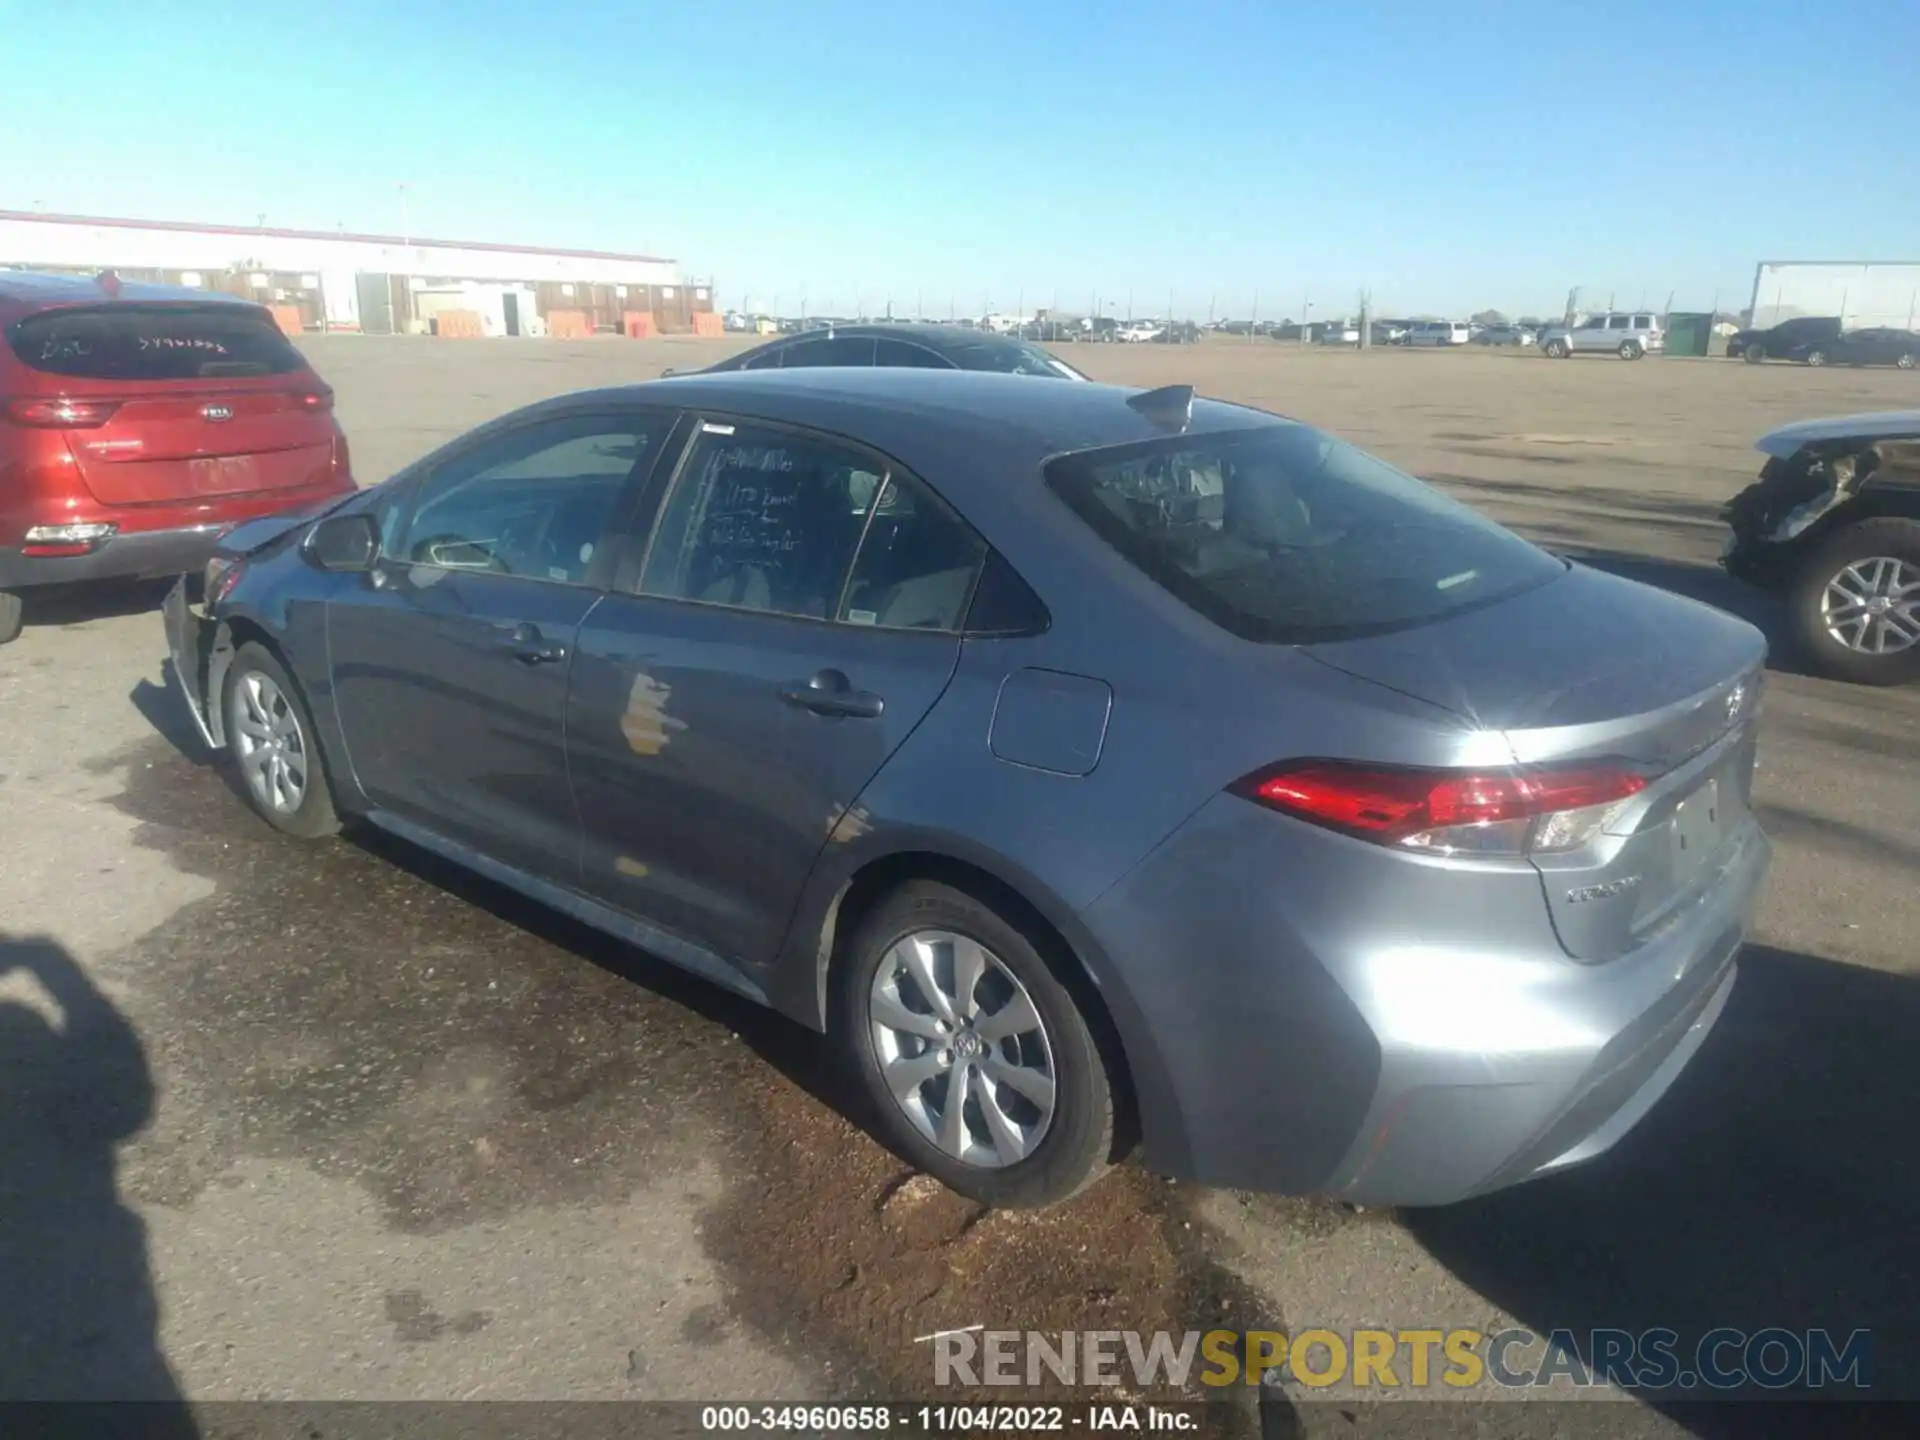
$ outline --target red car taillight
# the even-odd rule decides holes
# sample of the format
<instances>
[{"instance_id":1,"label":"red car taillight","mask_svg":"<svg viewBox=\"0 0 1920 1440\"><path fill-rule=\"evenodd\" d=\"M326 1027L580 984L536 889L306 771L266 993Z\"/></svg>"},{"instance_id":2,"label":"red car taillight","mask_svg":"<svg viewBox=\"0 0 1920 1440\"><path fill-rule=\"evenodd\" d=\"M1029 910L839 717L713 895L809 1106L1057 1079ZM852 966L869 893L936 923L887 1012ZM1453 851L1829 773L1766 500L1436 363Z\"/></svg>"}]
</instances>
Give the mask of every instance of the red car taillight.
<instances>
[{"instance_id":1,"label":"red car taillight","mask_svg":"<svg viewBox=\"0 0 1920 1440\"><path fill-rule=\"evenodd\" d=\"M1232 786L1233 792L1274 810L1375 843L1427 852L1519 855L1577 849L1599 833L1620 804L1646 788L1646 778L1630 769L1605 765L1478 772L1385 767L1330 760L1292 762L1258 771Z\"/></svg>"},{"instance_id":2,"label":"red car taillight","mask_svg":"<svg viewBox=\"0 0 1920 1440\"><path fill-rule=\"evenodd\" d=\"M5 402L6 417L18 424L39 428L92 428L104 424L120 407L120 402L83 400L60 398L48 399L16 398Z\"/></svg>"},{"instance_id":3,"label":"red car taillight","mask_svg":"<svg viewBox=\"0 0 1920 1440\"><path fill-rule=\"evenodd\" d=\"M303 411L317 413L330 412L334 407L334 394L330 387L323 385L311 386L295 392L295 404Z\"/></svg>"}]
</instances>

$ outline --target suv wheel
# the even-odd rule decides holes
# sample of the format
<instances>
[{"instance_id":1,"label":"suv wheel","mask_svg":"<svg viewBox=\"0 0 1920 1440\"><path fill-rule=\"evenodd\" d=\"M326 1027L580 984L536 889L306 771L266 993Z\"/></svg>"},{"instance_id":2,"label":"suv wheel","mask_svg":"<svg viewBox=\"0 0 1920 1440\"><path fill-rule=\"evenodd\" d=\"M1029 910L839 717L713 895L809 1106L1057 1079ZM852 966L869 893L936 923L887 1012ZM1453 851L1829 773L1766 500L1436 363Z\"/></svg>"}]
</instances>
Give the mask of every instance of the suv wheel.
<instances>
[{"instance_id":1,"label":"suv wheel","mask_svg":"<svg viewBox=\"0 0 1920 1440\"><path fill-rule=\"evenodd\" d=\"M1566 358L1569 353L1567 343L1559 338L1548 342L1543 351L1549 358L1556 359Z\"/></svg>"},{"instance_id":2,"label":"suv wheel","mask_svg":"<svg viewBox=\"0 0 1920 1440\"><path fill-rule=\"evenodd\" d=\"M1915 369L1917 364L1920 364L1920 359L1914 352L1904 352L1897 358L1895 363L1898 368L1909 370Z\"/></svg>"},{"instance_id":3,"label":"suv wheel","mask_svg":"<svg viewBox=\"0 0 1920 1440\"><path fill-rule=\"evenodd\" d=\"M1039 1206L1065 1199L1099 1178L1112 1158L1115 1116L1112 1090L1099 1048L1078 1006L1028 938L994 909L947 885L922 880L903 886L861 924L849 943L838 972L838 1030L887 1140L895 1150L960 1194L991 1206Z\"/></svg>"},{"instance_id":4,"label":"suv wheel","mask_svg":"<svg viewBox=\"0 0 1920 1440\"><path fill-rule=\"evenodd\" d=\"M1801 563L1789 602L1793 625L1803 649L1820 673L1853 683L1882 685L1920 677L1920 521L1879 517L1842 528Z\"/></svg>"},{"instance_id":5,"label":"suv wheel","mask_svg":"<svg viewBox=\"0 0 1920 1440\"><path fill-rule=\"evenodd\" d=\"M341 828L331 798L329 783L309 711L282 664L263 646L251 642L240 646L228 671L224 688L225 730L250 804L272 827L297 838L313 839L335 834Z\"/></svg>"},{"instance_id":6,"label":"suv wheel","mask_svg":"<svg viewBox=\"0 0 1920 1440\"><path fill-rule=\"evenodd\" d=\"M1639 342L1628 340L1621 343L1618 349L1620 359L1630 361L1640 359L1645 352Z\"/></svg>"},{"instance_id":7,"label":"suv wheel","mask_svg":"<svg viewBox=\"0 0 1920 1440\"><path fill-rule=\"evenodd\" d=\"M1748 363L1757 364L1763 362L1766 357L1764 346L1758 343L1750 343L1742 350L1742 358Z\"/></svg>"},{"instance_id":8,"label":"suv wheel","mask_svg":"<svg viewBox=\"0 0 1920 1440\"><path fill-rule=\"evenodd\" d=\"M24 609L22 597L16 592L0 591L0 644L5 644L17 638L22 631Z\"/></svg>"},{"instance_id":9,"label":"suv wheel","mask_svg":"<svg viewBox=\"0 0 1920 1440\"><path fill-rule=\"evenodd\" d=\"M1809 351L1805 357L1806 364L1812 367L1821 367L1827 363L1827 356L1823 349L1816 348Z\"/></svg>"}]
</instances>

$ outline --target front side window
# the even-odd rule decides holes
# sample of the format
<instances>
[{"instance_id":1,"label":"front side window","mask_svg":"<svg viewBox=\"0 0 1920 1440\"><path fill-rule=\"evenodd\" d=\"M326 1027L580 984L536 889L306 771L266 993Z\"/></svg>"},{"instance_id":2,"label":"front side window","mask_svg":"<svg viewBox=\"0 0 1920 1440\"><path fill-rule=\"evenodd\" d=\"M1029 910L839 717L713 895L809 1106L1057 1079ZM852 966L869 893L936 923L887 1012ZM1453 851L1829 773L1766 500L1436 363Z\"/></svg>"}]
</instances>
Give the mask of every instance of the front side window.
<instances>
[{"instance_id":1,"label":"front side window","mask_svg":"<svg viewBox=\"0 0 1920 1440\"><path fill-rule=\"evenodd\" d=\"M20 362L38 371L74 378L135 381L212 379L287 374L303 370L306 362L264 310L241 304L125 304L52 310L28 316L9 328L7 340Z\"/></svg>"},{"instance_id":2,"label":"front side window","mask_svg":"<svg viewBox=\"0 0 1920 1440\"><path fill-rule=\"evenodd\" d=\"M1233 634L1252 640L1296 644L1346 639L1419 625L1544 584L1565 572L1561 562L1424 484L1353 447L1304 425L1278 424L1258 429L1093 451L1062 458L1047 467L1048 484L1097 535L1171 594Z\"/></svg>"},{"instance_id":3,"label":"front side window","mask_svg":"<svg viewBox=\"0 0 1920 1440\"><path fill-rule=\"evenodd\" d=\"M753 426L703 423L660 514L638 587L641 594L824 620L834 614L872 505L885 480L885 466L865 453L830 441Z\"/></svg>"},{"instance_id":4,"label":"front side window","mask_svg":"<svg viewBox=\"0 0 1920 1440\"><path fill-rule=\"evenodd\" d=\"M1618 331L1631 328L1630 317L1622 316L1610 316L1607 320L1606 329Z\"/></svg>"},{"instance_id":5,"label":"front side window","mask_svg":"<svg viewBox=\"0 0 1920 1440\"><path fill-rule=\"evenodd\" d=\"M1588 319L1578 327L1584 330L1596 330L1605 328L1608 318L1604 316L1595 316Z\"/></svg>"},{"instance_id":6,"label":"front side window","mask_svg":"<svg viewBox=\"0 0 1920 1440\"><path fill-rule=\"evenodd\" d=\"M454 459L424 480L409 511L397 513L384 552L391 562L430 569L475 571L572 584L583 583L616 501L636 468L649 462L668 423L661 416L568 417L527 425Z\"/></svg>"}]
</instances>

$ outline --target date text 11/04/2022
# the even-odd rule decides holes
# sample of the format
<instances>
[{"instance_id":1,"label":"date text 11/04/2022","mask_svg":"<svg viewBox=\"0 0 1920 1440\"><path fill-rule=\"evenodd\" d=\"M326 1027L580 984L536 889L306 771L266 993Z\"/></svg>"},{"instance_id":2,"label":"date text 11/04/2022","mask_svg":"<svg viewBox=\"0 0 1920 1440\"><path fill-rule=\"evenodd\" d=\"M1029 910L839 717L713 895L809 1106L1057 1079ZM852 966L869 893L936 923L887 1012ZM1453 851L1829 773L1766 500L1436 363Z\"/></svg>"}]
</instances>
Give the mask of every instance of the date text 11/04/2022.
<instances>
[{"instance_id":1,"label":"date text 11/04/2022","mask_svg":"<svg viewBox=\"0 0 1920 1440\"><path fill-rule=\"evenodd\" d=\"M1080 1406L963 1404L958 1405L788 1406L706 1406L701 1411L701 1430L710 1433L768 1432L813 1435L823 1432L899 1432L905 1434L971 1434L987 1431L1022 1435L1073 1430L1176 1433L1198 1430L1203 1406L1095 1403Z\"/></svg>"}]
</instances>

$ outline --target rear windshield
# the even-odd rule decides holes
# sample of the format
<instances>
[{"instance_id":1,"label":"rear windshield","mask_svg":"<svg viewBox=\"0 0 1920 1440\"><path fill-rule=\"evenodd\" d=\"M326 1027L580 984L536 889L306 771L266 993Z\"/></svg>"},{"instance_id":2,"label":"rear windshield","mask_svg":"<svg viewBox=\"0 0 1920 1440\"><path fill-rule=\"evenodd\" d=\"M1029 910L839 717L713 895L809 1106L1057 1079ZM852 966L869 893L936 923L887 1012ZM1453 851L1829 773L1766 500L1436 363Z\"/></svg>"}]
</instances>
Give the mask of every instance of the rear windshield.
<instances>
[{"instance_id":1,"label":"rear windshield","mask_svg":"<svg viewBox=\"0 0 1920 1440\"><path fill-rule=\"evenodd\" d=\"M110 380L166 380L287 374L304 368L303 359L268 316L238 305L115 305L95 308L53 310L29 316L8 329L8 340L19 361L36 370L69 377Z\"/></svg>"},{"instance_id":2,"label":"rear windshield","mask_svg":"<svg viewBox=\"0 0 1920 1440\"><path fill-rule=\"evenodd\" d=\"M1303 425L1287 425L1081 453L1049 465L1047 481L1076 513L1123 556L1172 594L1231 633L1257 641L1298 644L1353 638L1418 625L1517 594L1563 574L1563 563L1411 477L1353 447Z\"/></svg>"},{"instance_id":3,"label":"rear windshield","mask_svg":"<svg viewBox=\"0 0 1920 1440\"><path fill-rule=\"evenodd\" d=\"M946 341L947 354L960 369L1070 379L1085 379L1082 374L1040 347L1023 341L996 339Z\"/></svg>"}]
</instances>

